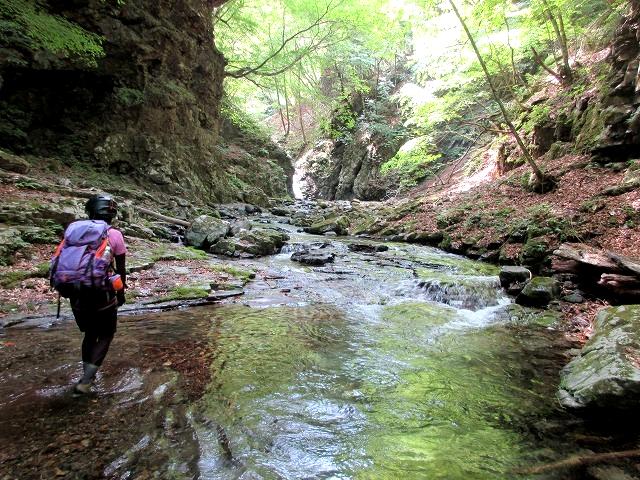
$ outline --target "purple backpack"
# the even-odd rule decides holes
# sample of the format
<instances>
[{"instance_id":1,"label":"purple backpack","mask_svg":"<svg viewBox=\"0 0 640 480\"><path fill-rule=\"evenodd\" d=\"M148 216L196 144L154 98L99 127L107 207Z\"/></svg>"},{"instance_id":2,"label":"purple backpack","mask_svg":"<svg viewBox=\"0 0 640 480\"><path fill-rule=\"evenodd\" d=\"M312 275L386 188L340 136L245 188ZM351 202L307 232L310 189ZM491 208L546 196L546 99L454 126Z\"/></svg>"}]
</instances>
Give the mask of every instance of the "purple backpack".
<instances>
[{"instance_id":1,"label":"purple backpack","mask_svg":"<svg viewBox=\"0 0 640 480\"><path fill-rule=\"evenodd\" d=\"M50 264L50 277L51 285L64 297L68 297L78 295L87 290L111 290L109 279L111 271L113 256L109 243L108 234L110 227L106 222L99 220L82 220L74 222L67 227L62 241L56 250Z\"/></svg>"}]
</instances>

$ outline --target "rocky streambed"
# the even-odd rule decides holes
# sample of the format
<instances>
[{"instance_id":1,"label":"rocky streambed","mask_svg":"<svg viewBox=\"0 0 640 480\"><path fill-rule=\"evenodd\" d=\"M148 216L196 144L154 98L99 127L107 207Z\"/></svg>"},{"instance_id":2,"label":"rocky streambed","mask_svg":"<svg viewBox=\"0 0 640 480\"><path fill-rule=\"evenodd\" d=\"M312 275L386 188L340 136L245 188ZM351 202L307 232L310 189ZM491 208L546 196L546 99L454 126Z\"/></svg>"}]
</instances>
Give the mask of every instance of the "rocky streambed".
<instances>
[{"instance_id":1,"label":"rocky streambed","mask_svg":"<svg viewBox=\"0 0 640 480\"><path fill-rule=\"evenodd\" d=\"M96 397L80 400L71 398L69 391L81 368L79 358L80 334L72 322L32 321L3 330L0 340L0 440L0 477L37 478L429 478L463 479L548 478L632 478L637 473L632 459L613 465L586 464L571 468L553 467L539 475L531 467L548 465L571 456L634 448L638 440L633 418L611 411L584 417L562 407L556 398L561 370L578 352L560 328L558 312L519 306L500 287L497 267L468 260L430 247L357 238L313 235L287 224L270 223L289 238L280 253L258 258L239 254L223 261L212 257L185 259L159 255L150 273L164 267L176 275L181 262L207 262L225 269L225 281L244 293L207 306L123 316L105 368L99 373ZM302 262L291 260L295 252L323 260ZM201 287L210 296L212 281ZM185 276L195 277L200 264Z\"/></svg>"}]
</instances>

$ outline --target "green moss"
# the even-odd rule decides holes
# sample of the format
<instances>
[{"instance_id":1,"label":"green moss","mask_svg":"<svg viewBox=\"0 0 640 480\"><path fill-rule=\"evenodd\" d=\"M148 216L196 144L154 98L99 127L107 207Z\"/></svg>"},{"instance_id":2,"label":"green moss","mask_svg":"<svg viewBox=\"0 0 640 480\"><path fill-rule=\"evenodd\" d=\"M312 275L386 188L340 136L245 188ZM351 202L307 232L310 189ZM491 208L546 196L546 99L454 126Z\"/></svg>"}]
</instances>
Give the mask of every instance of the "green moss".
<instances>
[{"instance_id":1,"label":"green moss","mask_svg":"<svg viewBox=\"0 0 640 480\"><path fill-rule=\"evenodd\" d=\"M209 295L210 289L207 287L200 285L182 285L176 287L170 291L167 295L158 300L160 301L183 300L198 299L207 297Z\"/></svg>"},{"instance_id":2,"label":"green moss","mask_svg":"<svg viewBox=\"0 0 640 480\"><path fill-rule=\"evenodd\" d=\"M203 260L208 258L207 253L201 250L198 250L192 247L171 245L167 244L161 244L151 250L150 260L155 262L165 260L165 261L176 260Z\"/></svg>"},{"instance_id":3,"label":"green moss","mask_svg":"<svg viewBox=\"0 0 640 480\"><path fill-rule=\"evenodd\" d=\"M539 263L544 260L549 252L549 245L546 240L539 238L531 238L524 244L521 255L521 261L524 263Z\"/></svg>"},{"instance_id":4,"label":"green moss","mask_svg":"<svg viewBox=\"0 0 640 480\"><path fill-rule=\"evenodd\" d=\"M102 47L102 37L86 30L60 16L49 13L39 3L22 0L0 0L0 17L3 21L0 25L0 40L11 40L22 39L30 48L47 50L57 55L79 59L84 63L90 66L97 66L97 59L104 56L104 51Z\"/></svg>"},{"instance_id":5,"label":"green moss","mask_svg":"<svg viewBox=\"0 0 640 480\"><path fill-rule=\"evenodd\" d=\"M31 278L47 278L49 271L49 262L40 263L34 270L19 270L4 272L0 273L0 287L9 289L17 287L24 280Z\"/></svg>"},{"instance_id":6,"label":"green moss","mask_svg":"<svg viewBox=\"0 0 640 480\"><path fill-rule=\"evenodd\" d=\"M549 121L551 110L550 106L543 103L532 106L531 111L527 115L525 120L522 126L526 133L531 133L535 127L542 125Z\"/></svg>"},{"instance_id":7,"label":"green moss","mask_svg":"<svg viewBox=\"0 0 640 480\"><path fill-rule=\"evenodd\" d=\"M167 79L156 79L147 86L144 93L145 97L154 102L166 103L167 102L180 104L187 103L195 103L196 101L194 94L187 88L183 85Z\"/></svg>"},{"instance_id":8,"label":"green moss","mask_svg":"<svg viewBox=\"0 0 640 480\"><path fill-rule=\"evenodd\" d=\"M250 270L246 270L229 265L212 265L211 269L216 272L226 273L234 277L243 281L243 283L247 283L251 280L255 278L255 272Z\"/></svg>"},{"instance_id":9,"label":"green moss","mask_svg":"<svg viewBox=\"0 0 640 480\"><path fill-rule=\"evenodd\" d=\"M582 212L591 213L595 213L605 208L606 204L604 200L597 197L587 200L581 204L580 209Z\"/></svg>"},{"instance_id":10,"label":"green moss","mask_svg":"<svg viewBox=\"0 0 640 480\"><path fill-rule=\"evenodd\" d=\"M117 101L122 105L126 107L132 107L140 105L144 102L144 93L140 90L133 88L123 87L119 87L121 88L116 88L114 94Z\"/></svg>"},{"instance_id":11,"label":"green moss","mask_svg":"<svg viewBox=\"0 0 640 480\"><path fill-rule=\"evenodd\" d=\"M452 209L446 210L438 214L436 218L436 221L438 228L443 229L456 224L460 223L467 215L470 206L464 205L460 206Z\"/></svg>"},{"instance_id":12,"label":"green moss","mask_svg":"<svg viewBox=\"0 0 640 480\"><path fill-rule=\"evenodd\" d=\"M389 160L382 164L380 168L380 173L385 176L397 176L396 182L400 185L401 189L405 189L414 186L419 182L431 176L435 175L442 165L441 159L442 155L436 151L437 149L432 143L428 137L420 137L411 140L401 147L397 154Z\"/></svg>"}]
</instances>

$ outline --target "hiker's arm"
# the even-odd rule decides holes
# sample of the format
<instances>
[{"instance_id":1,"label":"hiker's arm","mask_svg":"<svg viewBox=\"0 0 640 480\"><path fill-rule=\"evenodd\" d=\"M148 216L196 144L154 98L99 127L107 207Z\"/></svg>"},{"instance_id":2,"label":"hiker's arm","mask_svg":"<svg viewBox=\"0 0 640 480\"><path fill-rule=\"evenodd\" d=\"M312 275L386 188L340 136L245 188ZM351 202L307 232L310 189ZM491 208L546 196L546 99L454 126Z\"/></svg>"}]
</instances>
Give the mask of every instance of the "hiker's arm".
<instances>
[{"instance_id":1,"label":"hiker's arm","mask_svg":"<svg viewBox=\"0 0 640 480\"><path fill-rule=\"evenodd\" d=\"M126 288L126 259L125 261L126 256L125 254L115 255L115 269L116 273L120 275L123 282L125 288ZM117 293L118 300L118 304L121 305L125 303L125 289L123 288L124 289Z\"/></svg>"},{"instance_id":2,"label":"hiker's arm","mask_svg":"<svg viewBox=\"0 0 640 480\"><path fill-rule=\"evenodd\" d=\"M120 254L122 255L116 255L115 258L115 269L116 273L120 275L124 285L125 285L126 288L126 259L125 261L126 255L124 254Z\"/></svg>"}]
</instances>

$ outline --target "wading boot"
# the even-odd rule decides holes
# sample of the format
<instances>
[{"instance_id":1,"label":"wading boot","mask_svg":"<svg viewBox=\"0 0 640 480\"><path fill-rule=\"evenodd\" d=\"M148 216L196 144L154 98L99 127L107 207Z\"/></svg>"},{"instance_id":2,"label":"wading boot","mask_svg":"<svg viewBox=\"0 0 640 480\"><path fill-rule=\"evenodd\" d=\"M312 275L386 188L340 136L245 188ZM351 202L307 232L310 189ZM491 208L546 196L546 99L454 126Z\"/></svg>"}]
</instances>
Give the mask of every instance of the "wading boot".
<instances>
[{"instance_id":1,"label":"wading boot","mask_svg":"<svg viewBox=\"0 0 640 480\"><path fill-rule=\"evenodd\" d=\"M91 386L99 367L93 364L87 362L83 362L83 369L84 371L83 376L79 382L74 386L73 393L74 396L80 396L87 395L91 393Z\"/></svg>"}]
</instances>

